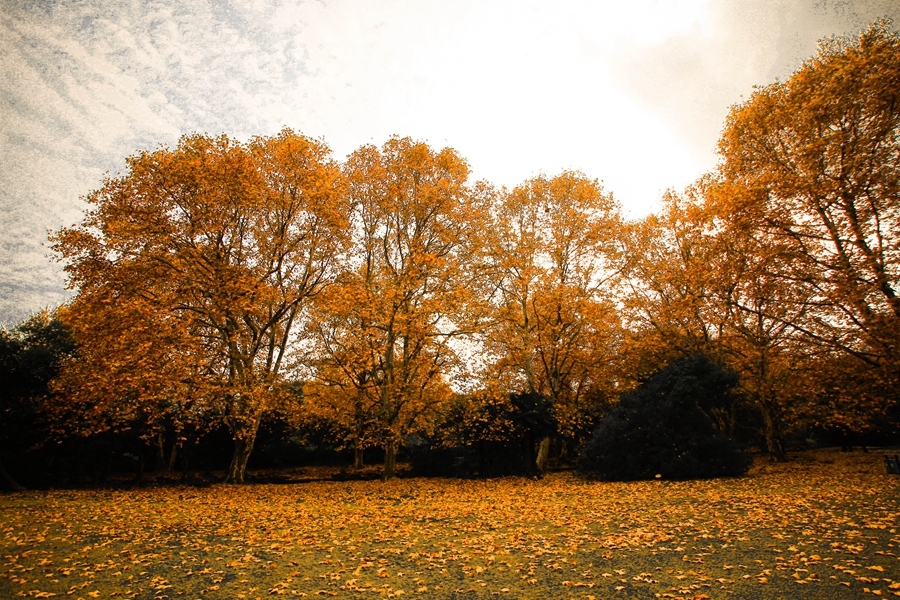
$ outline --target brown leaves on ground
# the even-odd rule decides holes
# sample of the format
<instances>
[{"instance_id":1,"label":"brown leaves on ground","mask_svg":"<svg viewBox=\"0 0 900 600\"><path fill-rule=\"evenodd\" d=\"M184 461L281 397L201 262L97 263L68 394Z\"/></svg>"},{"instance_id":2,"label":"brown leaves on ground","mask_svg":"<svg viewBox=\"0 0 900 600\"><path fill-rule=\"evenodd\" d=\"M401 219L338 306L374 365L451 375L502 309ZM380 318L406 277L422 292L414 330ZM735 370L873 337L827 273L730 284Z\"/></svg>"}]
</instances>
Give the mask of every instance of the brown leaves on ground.
<instances>
[{"instance_id":1,"label":"brown leaves on ground","mask_svg":"<svg viewBox=\"0 0 900 600\"><path fill-rule=\"evenodd\" d=\"M383 596L456 597L686 598L727 597L857 598L864 594L900 596L898 515L900 511L900 478L884 474L879 455L821 452L785 465L763 465L743 479L683 482L589 483L561 473L538 481L515 478L485 481L422 479L265 485L160 488L126 491L63 491L23 493L1 497L2 537L0 544L0 597L145 598L258 598L272 595L346 597L376 593Z\"/></svg>"}]
</instances>

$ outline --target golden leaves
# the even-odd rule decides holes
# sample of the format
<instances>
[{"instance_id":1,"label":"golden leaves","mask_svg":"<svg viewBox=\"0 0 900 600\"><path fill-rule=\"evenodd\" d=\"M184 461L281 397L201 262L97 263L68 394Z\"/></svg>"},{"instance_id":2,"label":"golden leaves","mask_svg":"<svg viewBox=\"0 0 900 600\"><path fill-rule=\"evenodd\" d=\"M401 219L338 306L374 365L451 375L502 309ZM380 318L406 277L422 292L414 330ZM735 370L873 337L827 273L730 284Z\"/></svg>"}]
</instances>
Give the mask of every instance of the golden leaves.
<instances>
[{"instance_id":1,"label":"golden leaves","mask_svg":"<svg viewBox=\"0 0 900 600\"><path fill-rule=\"evenodd\" d=\"M855 456L842 462L771 466L744 479L685 482L588 483L557 473L539 481L515 478L488 481L396 480L389 482L311 482L295 485L193 488L177 487L123 492L59 491L0 497L4 518L0 555L0 588L86 597L88 592L120 591L125 598L182 592L212 597L309 596L359 592L440 598L475 590L476 594L553 597L575 593L603 598L623 593L638 597L689 598L720 595L855 598L864 593L896 594L900 589L897 567L900 545L897 479L883 474L876 457ZM886 529L858 527L862 517L890 525Z\"/></svg>"},{"instance_id":2,"label":"golden leaves","mask_svg":"<svg viewBox=\"0 0 900 600\"><path fill-rule=\"evenodd\" d=\"M317 379L308 388L311 412L328 418L346 428L347 443L360 449L377 443L390 452L412 429L427 427L427 420L449 395L448 378L457 358L448 341L465 322L469 264L465 264L467 250L467 168L463 160L450 149L435 153L426 145L407 138L392 138L380 150L366 145L349 156L344 171L353 208L350 213L354 243L333 292L319 297L311 320L317 343L313 356Z\"/></svg>"},{"instance_id":3,"label":"golden leaves","mask_svg":"<svg viewBox=\"0 0 900 600\"><path fill-rule=\"evenodd\" d=\"M273 138L257 137L247 146L225 137L184 136L176 148L143 153L128 159L129 172L108 181L89 198L95 207L81 224L54 234L55 250L67 261L72 286L80 289L65 316L79 346L80 358L70 364L60 385L65 401L92 408L79 414L82 434L120 426L139 427L149 436L163 423L181 429L190 420L221 419L237 440L251 445L261 413L272 410L283 397L278 387L308 299L319 293L333 280L336 256L346 247L348 207L340 171L324 144L285 130ZM237 453L230 480L241 481L247 453Z\"/></svg>"}]
</instances>

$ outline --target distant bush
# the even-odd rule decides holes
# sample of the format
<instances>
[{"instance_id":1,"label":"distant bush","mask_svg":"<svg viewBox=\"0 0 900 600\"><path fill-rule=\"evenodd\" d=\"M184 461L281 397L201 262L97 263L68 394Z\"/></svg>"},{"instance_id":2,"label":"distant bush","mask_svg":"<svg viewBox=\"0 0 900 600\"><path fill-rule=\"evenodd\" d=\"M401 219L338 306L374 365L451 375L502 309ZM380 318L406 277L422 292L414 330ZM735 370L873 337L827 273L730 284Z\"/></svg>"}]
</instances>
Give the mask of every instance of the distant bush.
<instances>
[{"instance_id":1,"label":"distant bush","mask_svg":"<svg viewBox=\"0 0 900 600\"><path fill-rule=\"evenodd\" d=\"M42 413L46 398L50 391L50 382L57 375L62 361L74 352L74 345L69 332L52 311L38 312L9 330L0 324L0 489L20 489L20 484L32 485L36 475L46 471L51 458L44 446L50 429Z\"/></svg>"},{"instance_id":2,"label":"distant bush","mask_svg":"<svg viewBox=\"0 0 900 600\"><path fill-rule=\"evenodd\" d=\"M451 406L431 438L419 440L417 444L407 444L406 453L415 475L465 477L494 477L514 475L537 475L538 471L535 463L537 445L543 437L553 435L554 426L547 399L535 393L518 393L500 401L474 397L461 397Z\"/></svg>"},{"instance_id":3,"label":"distant bush","mask_svg":"<svg viewBox=\"0 0 900 600\"><path fill-rule=\"evenodd\" d=\"M602 419L590 440L579 454L578 471L589 477L605 480L628 480L651 479L660 476L665 479L690 479L741 475L747 471L752 461L734 442L717 429L708 415L709 408L728 404L730 391L737 381L736 375L717 366L703 355L675 360L631 393L623 394L619 403Z\"/></svg>"}]
</instances>

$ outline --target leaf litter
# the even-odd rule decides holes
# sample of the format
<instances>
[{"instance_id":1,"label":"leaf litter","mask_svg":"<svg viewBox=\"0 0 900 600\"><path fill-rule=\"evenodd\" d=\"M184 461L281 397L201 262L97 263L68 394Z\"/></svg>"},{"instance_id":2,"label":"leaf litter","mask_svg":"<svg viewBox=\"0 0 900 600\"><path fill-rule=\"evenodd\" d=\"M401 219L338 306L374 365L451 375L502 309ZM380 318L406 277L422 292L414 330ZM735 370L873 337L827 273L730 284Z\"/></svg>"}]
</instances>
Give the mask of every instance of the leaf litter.
<instances>
[{"instance_id":1,"label":"leaf litter","mask_svg":"<svg viewBox=\"0 0 900 600\"><path fill-rule=\"evenodd\" d=\"M781 466L761 463L744 478L703 481L610 483L585 481L564 472L538 480L511 478L489 480L415 479L258 485L29 492L0 496L0 598L212 598L416 596L430 598L545 597L574 598L847 598L900 596L900 522L900 477L884 474L879 455L818 451Z\"/></svg>"}]
</instances>

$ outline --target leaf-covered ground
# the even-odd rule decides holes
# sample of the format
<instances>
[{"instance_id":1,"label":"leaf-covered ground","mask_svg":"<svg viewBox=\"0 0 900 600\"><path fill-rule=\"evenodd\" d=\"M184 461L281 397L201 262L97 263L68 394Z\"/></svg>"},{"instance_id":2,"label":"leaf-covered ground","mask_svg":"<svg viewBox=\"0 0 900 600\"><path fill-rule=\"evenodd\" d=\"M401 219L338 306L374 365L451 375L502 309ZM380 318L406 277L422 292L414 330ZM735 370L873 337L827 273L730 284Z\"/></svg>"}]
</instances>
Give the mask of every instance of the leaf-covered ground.
<instances>
[{"instance_id":1,"label":"leaf-covered ground","mask_svg":"<svg viewBox=\"0 0 900 600\"><path fill-rule=\"evenodd\" d=\"M483 481L424 479L197 487L171 486L128 490L29 492L0 496L0 597L145 598L252 598L272 596L485 598L497 595L513 598L860 598L869 595L900 596L900 476L887 475L881 455L819 450L784 465L761 464L741 479L688 482L595 483L558 473L537 481L517 478Z\"/></svg>"}]
</instances>

